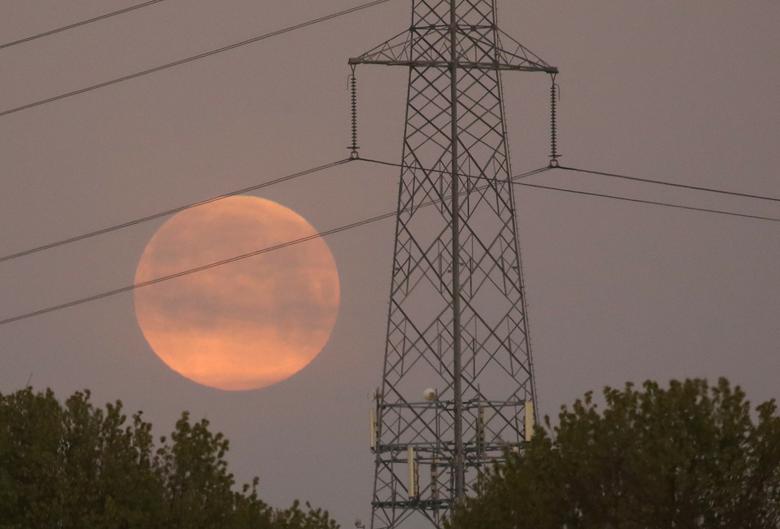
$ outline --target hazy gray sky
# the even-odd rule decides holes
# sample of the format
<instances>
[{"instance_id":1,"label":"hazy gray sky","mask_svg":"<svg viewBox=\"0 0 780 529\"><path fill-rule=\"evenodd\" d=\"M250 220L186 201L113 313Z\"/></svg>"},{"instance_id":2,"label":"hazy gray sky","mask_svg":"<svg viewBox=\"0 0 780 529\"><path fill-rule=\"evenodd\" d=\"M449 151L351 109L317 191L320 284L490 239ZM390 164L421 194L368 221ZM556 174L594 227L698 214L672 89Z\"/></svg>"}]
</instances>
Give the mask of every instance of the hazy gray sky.
<instances>
[{"instance_id":1,"label":"hazy gray sky","mask_svg":"<svg viewBox=\"0 0 780 529\"><path fill-rule=\"evenodd\" d=\"M4 254L269 179L346 156L347 133L346 60L408 26L409 0L397 0L373 10L104 90L0 118L0 253ZM524 189L518 189L519 219L542 413L550 413L589 389L652 378L729 376L757 400L780 397L780 225L776 224ZM687 2L505 1L499 3L502 28L562 71L561 149L568 164L754 193L779 196L780 68L777 55L780 3L772 0ZM265 499L280 506L299 496L331 509L342 524L367 515L373 469L368 446L368 395L379 382L386 314L393 225L387 222L329 238L341 274L342 306L333 336L321 355L306 369L285 383L257 392L226 393L199 386L173 373L151 352L137 326L131 296L123 296L0 328L0 392L21 388L30 376L35 387L52 386L61 397L79 388L91 388L99 402L121 398L130 410L143 409L163 434L183 409L208 418L233 441L232 466L241 481L259 474ZM168 0L162 4L46 39L0 51L0 108L7 108L209 49L357 3L350 0ZM140 254L160 222L0 265L0 318L132 282ZM355 164L264 190L262 195L296 210L321 230L394 208L396 170ZM393 161L400 159L406 76L402 69L360 69L362 153ZM517 172L546 163L548 82L544 75L512 74L504 76L514 168ZM3 0L0 4L0 42L129 5L125 0ZM591 176L545 173L533 181L780 217L779 205L612 181Z\"/></svg>"}]
</instances>

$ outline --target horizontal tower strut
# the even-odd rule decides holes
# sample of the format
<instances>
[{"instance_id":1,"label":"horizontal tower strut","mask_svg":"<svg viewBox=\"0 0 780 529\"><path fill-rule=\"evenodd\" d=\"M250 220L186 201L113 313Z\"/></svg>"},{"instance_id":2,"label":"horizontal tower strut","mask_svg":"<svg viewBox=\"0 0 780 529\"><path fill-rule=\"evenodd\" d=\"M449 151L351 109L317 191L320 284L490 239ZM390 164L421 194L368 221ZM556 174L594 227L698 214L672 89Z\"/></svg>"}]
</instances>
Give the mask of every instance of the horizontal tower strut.
<instances>
[{"instance_id":1,"label":"horizontal tower strut","mask_svg":"<svg viewBox=\"0 0 780 529\"><path fill-rule=\"evenodd\" d=\"M508 71L539 72L551 74L559 73L558 68L549 64L523 45L493 25L472 25L464 24L457 27L456 60L457 68ZM437 35L446 35L449 31L449 25L434 25L430 26L415 26L376 46L364 54L349 59L349 65L369 64L391 66L449 68L452 61L448 40L437 38ZM424 42L425 49L420 53L420 45Z\"/></svg>"}]
</instances>

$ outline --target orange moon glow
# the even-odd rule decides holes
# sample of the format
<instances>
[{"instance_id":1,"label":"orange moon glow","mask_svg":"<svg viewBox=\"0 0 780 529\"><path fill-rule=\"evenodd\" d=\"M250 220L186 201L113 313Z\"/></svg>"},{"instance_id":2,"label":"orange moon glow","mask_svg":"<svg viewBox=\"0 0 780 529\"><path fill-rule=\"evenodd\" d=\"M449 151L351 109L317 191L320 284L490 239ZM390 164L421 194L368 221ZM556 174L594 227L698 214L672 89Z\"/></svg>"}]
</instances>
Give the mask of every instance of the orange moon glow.
<instances>
[{"instance_id":1,"label":"orange moon glow","mask_svg":"<svg viewBox=\"0 0 780 529\"><path fill-rule=\"evenodd\" d=\"M290 377L310 363L320 352L328 340L338 313L340 290L338 272L331 252L322 238L134 291L135 311L141 330L153 350L171 369L200 384L226 390L247 390L265 387ZM229 198L181 212L166 222L148 243L137 267L135 282L142 282L314 234L314 227L292 210L266 199L242 196Z\"/></svg>"}]
</instances>

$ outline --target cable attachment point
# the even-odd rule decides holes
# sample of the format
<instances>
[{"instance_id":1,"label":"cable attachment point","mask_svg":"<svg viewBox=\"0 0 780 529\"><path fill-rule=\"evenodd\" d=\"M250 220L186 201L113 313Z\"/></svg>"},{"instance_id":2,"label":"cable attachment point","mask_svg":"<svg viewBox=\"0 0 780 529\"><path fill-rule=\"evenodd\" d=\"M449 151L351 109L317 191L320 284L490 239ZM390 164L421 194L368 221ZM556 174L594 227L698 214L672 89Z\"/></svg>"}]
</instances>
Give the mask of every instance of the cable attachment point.
<instances>
[{"instance_id":1,"label":"cable attachment point","mask_svg":"<svg viewBox=\"0 0 780 529\"><path fill-rule=\"evenodd\" d=\"M552 73L551 76L551 83L550 94L551 98L550 113L551 129L550 127L551 139L550 160L549 167L554 168L559 167L559 159L561 156L558 151L558 134L557 111L557 105L560 98L560 88L556 81L557 74Z\"/></svg>"},{"instance_id":2,"label":"cable attachment point","mask_svg":"<svg viewBox=\"0 0 780 529\"><path fill-rule=\"evenodd\" d=\"M356 73L356 65L351 65L351 73L349 77L350 102L351 108L351 145L348 147L350 151L350 159L354 160L359 159L358 132L358 118L357 114L358 108L357 82Z\"/></svg>"}]
</instances>

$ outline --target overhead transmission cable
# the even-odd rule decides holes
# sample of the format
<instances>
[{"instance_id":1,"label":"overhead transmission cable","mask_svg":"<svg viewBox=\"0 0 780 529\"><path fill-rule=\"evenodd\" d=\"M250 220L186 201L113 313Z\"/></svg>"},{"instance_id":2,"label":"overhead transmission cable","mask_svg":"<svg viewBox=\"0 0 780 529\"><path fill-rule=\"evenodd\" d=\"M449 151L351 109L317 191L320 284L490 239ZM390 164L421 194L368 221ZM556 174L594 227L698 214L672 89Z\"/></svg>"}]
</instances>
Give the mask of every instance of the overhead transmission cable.
<instances>
[{"instance_id":1,"label":"overhead transmission cable","mask_svg":"<svg viewBox=\"0 0 780 529\"><path fill-rule=\"evenodd\" d=\"M227 198L256 191L277 184L289 181L339 166L355 160L355 157L332 162L280 177L272 180L235 190L202 200L178 206L116 224L5 255L0 256L0 263L13 260L34 254L114 232L178 213L185 210L209 204ZM703 208L681 204L640 199L601 193L574 190L569 188L558 187L547 185L515 182L515 185L582 195L605 198L636 203L746 218L769 221L777 221L777 218L709 208ZM395 167L405 167L401 164L365 158L360 158L363 162ZM729 192L721 192L738 196L748 196L743 193ZM430 170L436 172L449 173L441 170ZM706 187L703 191L716 191ZM755 194L754 198L767 198ZM564 168L568 170L575 170L570 168ZM485 178L472 176L472 178ZM661 181L650 181L654 183Z\"/></svg>"},{"instance_id":2,"label":"overhead transmission cable","mask_svg":"<svg viewBox=\"0 0 780 529\"><path fill-rule=\"evenodd\" d=\"M350 161L349 158L328 163L291 174L258 184L231 191L220 195L157 212L121 223L77 235L6 255L0 257L0 263L16 259L40 252L103 235L181 212L190 209L213 203L231 197L259 190L273 185L292 180L339 166Z\"/></svg>"},{"instance_id":3,"label":"overhead transmission cable","mask_svg":"<svg viewBox=\"0 0 780 529\"><path fill-rule=\"evenodd\" d=\"M652 205L685 210L729 216L780 223L780 218L742 213L731 211L699 207L673 203L634 198L609 194L585 191L553 186L537 184L513 182L513 184L526 187L547 190L562 192L584 196L597 197L648 205Z\"/></svg>"},{"instance_id":4,"label":"overhead transmission cable","mask_svg":"<svg viewBox=\"0 0 780 529\"><path fill-rule=\"evenodd\" d=\"M517 182L517 177L513 177L511 183L514 185L545 190L555 191L586 196L605 198L649 205L653 205L686 210L744 218L774 222L780 222L780 218L743 213L725 210L699 207L667 202L640 199L603 193L583 191L569 188L523 182ZM367 158L360 158L361 161L380 165L410 168L401 164ZM491 181L497 181L494 179L477 175L462 175L463 177ZM410 167L431 172L450 174L448 170L426 169L417 167ZM548 170L563 169L562 167L548 166ZM744 196L744 194L732 193L738 196Z\"/></svg>"},{"instance_id":5,"label":"overhead transmission cable","mask_svg":"<svg viewBox=\"0 0 780 529\"><path fill-rule=\"evenodd\" d=\"M209 270L306 242L370 224L393 217L397 213L393 211L334 228L291 240L236 256L149 280L102 292L98 294L16 316L0 320L0 326L81 305L161 283L189 275Z\"/></svg>"},{"instance_id":6,"label":"overhead transmission cable","mask_svg":"<svg viewBox=\"0 0 780 529\"><path fill-rule=\"evenodd\" d=\"M142 77L173 68L268 39L338 18L392 1L393 0L374 0L353 7L276 30L253 37L228 45L153 67L95 84L79 89L67 92L12 108L0 111L1 117L75 96Z\"/></svg>"},{"instance_id":7,"label":"overhead transmission cable","mask_svg":"<svg viewBox=\"0 0 780 529\"><path fill-rule=\"evenodd\" d=\"M325 164L280 177L269 181L235 190L202 200L182 205L123 222L5 255L0 256L0 263L20 258L114 232L178 213L185 210L205 205L234 196L241 195L336 167L356 160L354 157ZM730 211L634 198L603 193L591 192L540 184L522 183L514 182L515 185L561 192L665 207L776 222L777 218ZM407 167L397 163L364 158L357 158L365 162L394 167ZM702 191L713 191L736 196L747 196L764 199L770 197L703 188ZM430 170L432 172L448 173L448 171ZM575 169L561 167L558 169L573 170ZM663 183L654 180L650 183ZM470 176L479 179L485 177Z\"/></svg>"},{"instance_id":8,"label":"overhead transmission cable","mask_svg":"<svg viewBox=\"0 0 780 529\"><path fill-rule=\"evenodd\" d=\"M307 242L396 217L398 213L394 210L306 236L286 241L250 252L228 258L152 279L144 282L135 283L56 305L51 306L0 320L1 326L82 305L172 280L223 266ZM519 179L548 170L545 166L514 177ZM440 200L430 200L415 206L416 209L428 207L440 203ZM470 189L472 193L484 188L484 186ZM465 191L460 194L469 194Z\"/></svg>"},{"instance_id":9,"label":"overhead transmission cable","mask_svg":"<svg viewBox=\"0 0 780 529\"><path fill-rule=\"evenodd\" d=\"M118 295L230 264L314 240L372 224L395 217L396 211L387 212L306 236L286 241L250 252L156 278L144 282L136 283L75 300L0 320L1 326L78 306ZM764 217L717 210L713 210L617 196L523 182L517 181L553 169L549 166L532 170L512 177L512 184L534 188L564 192L587 196L608 198L638 203L648 204L742 217L757 219L780 223L780 218ZM394 163L360 158L364 161L375 164L398 167L403 165ZM414 207L418 209L440 204L442 200L429 200ZM491 184L485 184L460 193L465 195L483 190ZM449 173L443 170L429 170L433 172Z\"/></svg>"},{"instance_id":10,"label":"overhead transmission cable","mask_svg":"<svg viewBox=\"0 0 780 529\"><path fill-rule=\"evenodd\" d=\"M25 37L12 41L0 44L0 49L3 49L33 41L42 38L100 21L160 3L166 0L151 0L137 4L90 18Z\"/></svg>"},{"instance_id":11,"label":"overhead transmission cable","mask_svg":"<svg viewBox=\"0 0 780 529\"><path fill-rule=\"evenodd\" d=\"M649 179L608 172L599 171L561 165L558 165L556 168L563 170L587 174L596 175L632 181L673 187L677 188L702 191L732 196L771 201L780 202L780 198L771 196L754 194L724 190L715 188L686 184L677 183L668 181Z\"/></svg>"},{"instance_id":12,"label":"overhead transmission cable","mask_svg":"<svg viewBox=\"0 0 780 529\"><path fill-rule=\"evenodd\" d=\"M355 161L355 158L347 158L310 168L261 183L230 191L219 195L167 209L129 220L121 223L115 224L48 243L12 253L0 256L0 263L17 259L56 248L104 235L172 215L187 210L210 204L227 198L260 190L278 184L290 181Z\"/></svg>"}]
</instances>

